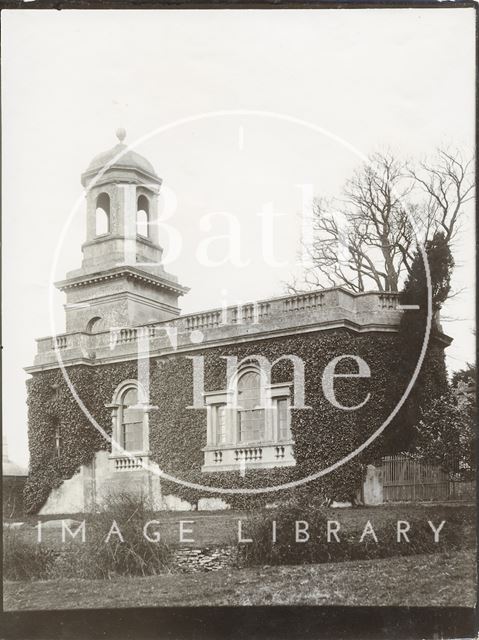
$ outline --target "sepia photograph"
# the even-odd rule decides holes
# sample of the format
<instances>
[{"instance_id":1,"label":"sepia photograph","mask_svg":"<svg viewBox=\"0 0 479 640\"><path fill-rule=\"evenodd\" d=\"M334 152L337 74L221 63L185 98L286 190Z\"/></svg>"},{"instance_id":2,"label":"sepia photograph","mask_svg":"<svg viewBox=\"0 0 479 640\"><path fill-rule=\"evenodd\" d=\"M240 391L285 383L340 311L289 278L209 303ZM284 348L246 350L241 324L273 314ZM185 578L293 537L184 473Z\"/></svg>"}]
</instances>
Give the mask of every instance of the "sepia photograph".
<instances>
[{"instance_id":1,"label":"sepia photograph","mask_svg":"<svg viewBox=\"0 0 479 640\"><path fill-rule=\"evenodd\" d=\"M2 367L3 608L13 632L24 614L171 609L234 608L243 615L304 606L320 613L338 606L346 617L357 608L459 611L457 627L446 636L431 628L421 638L464 638L476 604L476 263L475 194L476 11L473 6L330 8L214 8L36 10L33 3L2 11ZM203 637L275 637L258 628L241 636L230 630ZM393 621L378 638L413 638L395 631ZM22 637L37 637L33 626Z\"/></svg>"}]
</instances>

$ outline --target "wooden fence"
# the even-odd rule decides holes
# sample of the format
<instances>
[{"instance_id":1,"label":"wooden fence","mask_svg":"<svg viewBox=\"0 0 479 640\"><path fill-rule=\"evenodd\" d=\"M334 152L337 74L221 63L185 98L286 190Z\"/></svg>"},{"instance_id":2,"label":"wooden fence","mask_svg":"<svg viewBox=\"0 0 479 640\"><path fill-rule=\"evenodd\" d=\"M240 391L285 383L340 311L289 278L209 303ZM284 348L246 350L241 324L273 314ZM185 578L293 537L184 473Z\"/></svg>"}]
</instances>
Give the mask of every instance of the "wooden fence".
<instances>
[{"instance_id":1,"label":"wooden fence","mask_svg":"<svg viewBox=\"0 0 479 640\"><path fill-rule=\"evenodd\" d=\"M418 461L402 456L389 456L382 459L383 502L392 502L466 500L473 500L475 496L475 481L467 481L453 480L447 472L434 465Z\"/></svg>"}]
</instances>

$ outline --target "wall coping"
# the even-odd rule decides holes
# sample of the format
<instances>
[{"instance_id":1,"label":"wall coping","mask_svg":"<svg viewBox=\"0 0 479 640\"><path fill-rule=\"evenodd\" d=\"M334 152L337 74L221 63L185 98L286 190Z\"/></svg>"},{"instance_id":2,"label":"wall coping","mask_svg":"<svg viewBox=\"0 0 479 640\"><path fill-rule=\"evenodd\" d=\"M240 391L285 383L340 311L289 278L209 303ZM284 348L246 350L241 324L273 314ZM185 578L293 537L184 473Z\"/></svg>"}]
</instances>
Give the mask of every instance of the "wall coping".
<instances>
[{"instance_id":1,"label":"wall coping","mask_svg":"<svg viewBox=\"0 0 479 640\"><path fill-rule=\"evenodd\" d=\"M352 331L356 333L394 333L398 331L403 311L399 304L399 293L372 291L356 293L340 287L336 287L297 294L279 296L222 308L218 308L177 316L168 320L129 327L115 327L110 330L91 334L84 331L64 333L37 339L37 354L33 365L24 369L30 373L59 367L58 353L65 367L81 364L91 366L128 360L138 357L138 337L147 338L150 357L159 357L194 351L198 351L226 345L298 335L304 333L341 329ZM453 340L441 332L436 337L444 346L448 346Z\"/></svg>"}]
</instances>

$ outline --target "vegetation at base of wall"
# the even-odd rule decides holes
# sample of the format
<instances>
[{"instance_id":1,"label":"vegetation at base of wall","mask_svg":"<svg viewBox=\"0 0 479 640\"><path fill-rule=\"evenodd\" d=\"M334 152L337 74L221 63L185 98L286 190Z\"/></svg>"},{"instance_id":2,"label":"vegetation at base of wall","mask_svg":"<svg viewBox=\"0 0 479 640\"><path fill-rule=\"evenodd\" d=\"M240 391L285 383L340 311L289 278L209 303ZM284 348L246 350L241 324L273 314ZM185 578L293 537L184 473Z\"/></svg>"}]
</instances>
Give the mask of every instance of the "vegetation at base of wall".
<instances>
[{"instance_id":1,"label":"vegetation at base of wall","mask_svg":"<svg viewBox=\"0 0 479 640\"><path fill-rule=\"evenodd\" d=\"M25 540L20 531L15 528L4 528L3 535L3 577L7 580L47 579L50 567L54 564L55 555L55 551L46 548L29 540Z\"/></svg>"},{"instance_id":2,"label":"vegetation at base of wall","mask_svg":"<svg viewBox=\"0 0 479 640\"><path fill-rule=\"evenodd\" d=\"M26 478L8 478L4 476L2 486L2 497L3 517L4 521L8 519L21 518L24 514L23 494Z\"/></svg>"},{"instance_id":3,"label":"vegetation at base of wall","mask_svg":"<svg viewBox=\"0 0 479 640\"><path fill-rule=\"evenodd\" d=\"M168 570L170 563L170 551L167 545L161 541L150 542L143 534L143 527L152 517L150 508L144 498L133 494L121 493L108 498L101 508L86 518L86 543L72 542L67 552L60 554L49 569L49 578L71 577L107 579L117 575L132 576L139 575L143 576L160 574ZM124 540L114 533L105 541L114 522Z\"/></svg>"},{"instance_id":4,"label":"vegetation at base of wall","mask_svg":"<svg viewBox=\"0 0 479 640\"><path fill-rule=\"evenodd\" d=\"M390 364L399 361L399 345L395 334L358 334L341 329L215 348L195 354L204 355L205 391L221 390L226 387L226 356L236 356L239 362L258 354L272 361L290 354L298 356L305 362L305 395L308 408L291 410L296 466L263 470L247 469L243 478L239 472L202 473L204 454L202 450L206 444L206 409L187 408L193 404L192 357L180 354L162 358L152 358L150 362L150 403L158 408L149 413L151 459L165 472L184 481L215 487L255 489L301 479L316 473L335 463L366 440L390 413L406 386ZM25 490L25 502L28 512L37 513L53 489L73 476L80 466L91 461L96 451L109 450L110 445L89 421L81 409L59 370L51 370L35 374L29 382L29 436L31 460L30 473ZM300 488L254 495L238 494L217 494L236 508L252 508L308 493L338 500L350 500L360 488L366 465L379 459L384 453L385 434L362 454L333 473ZM118 385L125 380L137 378L137 360L93 367L75 366L67 369L76 392L106 434L111 434L111 410L108 406ZM336 378L335 383L336 399L345 406L359 405L370 392L370 399L361 409L351 411L335 408L322 392L322 375L327 364L334 358L346 354L359 356L367 362L372 378ZM161 480L163 496L171 493L192 503L216 494ZM275 363L272 372L272 383L293 381L293 366L286 358ZM357 364L350 359L338 363L335 373L357 373ZM55 430L58 423L61 427L61 455L55 453ZM387 427L387 433L400 432L401 422L395 421Z\"/></svg>"},{"instance_id":5,"label":"vegetation at base of wall","mask_svg":"<svg viewBox=\"0 0 479 640\"><path fill-rule=\"evenodd\" d=\"M439 534L439 542L434 542L433 532L426 519L421 519L416 516L407 520L411 528L407 533L409 541L397 541L397 522L371 522L377 543L371 533L365 535L363 541L360 540L367 521L361 523L361 527L353 531L341 529L337 532L339 543L331 533L330 542L327 541L328 521L335 521L339 516L316 505L295 502L270 511L266 517L264 513L254 514L245 522L241 537L250 539L254 542L237 542L237 561L240 566L271 565L295 565L309 563L321 563L352 560L374 559L449 551L463 547L463 531L457 522L448 520ZM296 521L299 529L306 529L309 539L302 542L296 541ZM276 542L273 541L273 522L276 523ZM306 539L306 533L298 533L298 540ZM434 526L438 527L441 521L433 521Z\"/></svg>"},{"instance_id":6,"label":"vegetation at base of wall","mask_svg":"<svg viewBox=\"0 0 479 640\"><path fill-rule=\"evenodd\" d=\"M100 509L85 518L85 541L81 542L81 531L75 535L75 539L65 543L60 550L52 550L32 540L26 541L19 529L7 529L4 538L4 578L11 580L72 578L87 579L109 579L115 576L139 576L156 575L168 571L171 563L171 552L167 545L161 541L150 542L143 534L143 527L152 517L150 508L144 498L132 494L123 493L108 498ZM115 532L105 541L112 527L114 521L124 541ZM72 525L71 529L75 534L76 526Z\"/></svg>"}]
</instances>

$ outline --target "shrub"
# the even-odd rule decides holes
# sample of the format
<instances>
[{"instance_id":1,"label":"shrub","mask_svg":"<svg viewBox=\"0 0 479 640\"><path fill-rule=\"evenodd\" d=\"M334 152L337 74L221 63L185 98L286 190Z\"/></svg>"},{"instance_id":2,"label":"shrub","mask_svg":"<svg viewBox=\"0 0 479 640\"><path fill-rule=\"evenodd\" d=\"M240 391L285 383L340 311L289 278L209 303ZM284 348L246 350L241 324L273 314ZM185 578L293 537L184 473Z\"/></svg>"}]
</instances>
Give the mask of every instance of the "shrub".
<instances>
[{"instance_id":1,"label":"shrub","mask_svg":"<svg viewBox=\"0 0 479 640\"><path fill-rule=\"evenodd\" d=\"M168 571L170 560L170 549L162 542L150 542L143 535L144 524L153 517L144 497L133 494L123 493L107 498L102 507L86 518L85 526L86 534L85 543L73 541L58 556L49 571L49 577L110 578L116 575L153 575ZM118 535L112 534L108 542L104 541L115 521L124 541L122 542Z\"/></svg>"},{"instance_id":2,"label":"shrub","mask_svg":"<svg viewBox=\"0 0 479 640\"><path fill-rule=\"evenodd\" d=\"M27 539L22 531L15 529L5 529L4 534L4 575L6 579L15 580L67 578L103 579L121 575L155 575L169 570L171 554L169 548L162 542L150 542L143 535L144 524L153 518L146 502L142 497L128 494L122 494L107 499L102 507L96 512L85 518L85 543L80 540L81 533L57 550L45 548L45 543ZM113 534L107 543L105 539L112 526L114 520L124 540Z\"/></svg>"},{"instance_id":3,"label":"shrub","mask_svg":"<svg viewBox=\"0 0 479 640\"><path fill-rule=\"evenodd\" d=\"M385 558L389 557L438 552L460 547L462 543L462 529L448 520L439 534L439 543L434 542L433 532L426 519L420 519L416 516L408 519L410 526L408 533L409 542L397 541L397 522L370 522L378 541L377 543L369 533L360 543L361 536L367 521L366 517L362 523L346 530L342 525L338 533L339 543L332 534L327 542L327 521L339 520L339 515L321 507L302 504L291 504L273 510L267 514L255 514L243 524L243 538L253 539L252 543L237 543L237 558L240 566L270 565L287 565ZM296 521L307 521L309 540L300 543L295 540L296 532L295 525ZM273 542L273 521L276 521L276 542ZM433 521L436 526L440 523L433 517Z\"/></svg>"},{"instance_id":4,"label":"shrub","mask_svg":"<svg viewBox=\"0 0 479 640\"><path fill-rule=\"evenodd\" d=\"M5 579L10 580L44 579L48 577L49 571L55 560L55 553L51 550L46 548L42 545L32 541L25 540L22 532L15 528L4 528L3 535L3 575Z\"/></svg>"}]
</instances>

